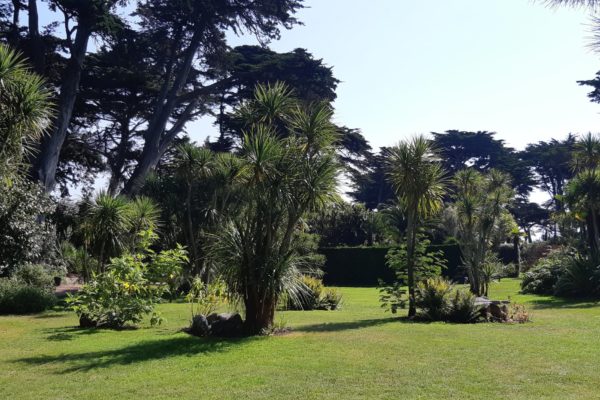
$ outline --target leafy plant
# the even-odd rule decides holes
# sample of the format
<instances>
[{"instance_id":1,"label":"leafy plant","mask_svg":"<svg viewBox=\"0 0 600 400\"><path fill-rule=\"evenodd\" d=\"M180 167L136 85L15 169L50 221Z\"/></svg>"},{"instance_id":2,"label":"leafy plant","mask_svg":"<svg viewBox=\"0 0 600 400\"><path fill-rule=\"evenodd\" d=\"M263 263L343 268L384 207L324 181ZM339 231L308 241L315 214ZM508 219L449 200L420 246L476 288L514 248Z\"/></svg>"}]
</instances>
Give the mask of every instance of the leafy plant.
<instances>
[{"instance_id":1,"label":"leafy plant","mask_svg":"<svg viewBox=\"0 0 600 400\"><path fill-rule=\"evenodd\" d=\"M16 269L12 274L12 278L28 286L44 289L51 289L53 286L53 276L49 272L46 266L39 264L24 264Z\"/></svg>"},{"instance_id":2,"label":"leafy plant","mask_svg":"<svg viewBox=\"0 0 600 400\"><path fill-rule=\"evenodd\" d=\"M429 278L417 285L416 298L416 305L420 316L431 321L438 321L445 320L450 313L452 309L449 296L453 290L452 283L441 277Z\"/></svg>"},{"instance_id":3,"label":"leafy plant","mask_svg":"<svg viewBox=\"0 0 600 400\"><path fill-rule=\"evenodd\" d=\"M407 291L404 287L408 281L408 253L406 243L402 243L398 248L393 248L389 250L386 256L386 262L389 268L395 270L396 280L392 285L386 285L380 280L380 300L382 308L390 311L395 314L399 308L405 308ZM418 234L414 248L414 258L413 262L414 278L417 282L421 282L429 278L432 278L440 275L442 270L446 268L446 262L442 250L434 251L428 251L430 241L422 234Z\"/></svg>"},{"instance_id":4,"label":"leafy plant","mask_svg":"<svg viewBox=\"0 0 600 400\"><path fill-rule=\"evenodd\" d=\"M379 285L380 286L379 290L380 294L379 299L381 306L385 311L389 311L393 314L396 314L399 309L404 309L406 306L406 297L407 291L405 286L403 286L402 282L397 281L390 285L385 285L385 282L380 280Z\"/></svg>"},{"instance_id":5,"label":"leafy plant","mask_svg":"<svg viewBox=\"0 0 600 400\"><path fill-rule=\"evenodd\" d=\"M455 291L454 295L451 299L451 306L447 317L449 321L457 323L471 323L478 322L481 318L481 306L476 305L476 296L467 290L459 290L461 289Z\"/></svg>"},{"instance_id":6,"label":"leafy plant","mask_svg":"<svg viewBox=\"0 0 600 400\"><path fill-rule=\"evenodd\" d=\"M12 185L15 174L20 169L23 158L31 149L32 145L40 139L49 122L50 116L50 91L46 88L43 80L28 69L21 55L4 44L0 44L0 81L2 85L0 92L0 189Z\"/></svg>"},{"instance_id":7,"label":"leafy plant","mask_svg":"<svg viewBox=\"0 0 600 400\"><path fill-rule=\"evenodd\" d=\"M561 275L563 275L564 271L572 256L564 252L555 251L551 253L546 257L539 260L532 269L524 274L521 283L521 293L527 293L549 295L554 294L556 285Z\"/></svg>"},{"instance_id":8,"label":"leafy plant","mask_svg":"<svg viewBox=\"0 0 600 400\"><path fill-rule=\"evenodd\" d=\"M7 275L18 266L27 263L36 263L53 257L56 241L52 227L47 220L40 221L40 216L48 217L54 210L56 205L36 184L28 182L22 179L15 179L10 186L0 185L0 276Z\"/></svg>"},{"instance_id":9,"label":"leafy plant","mask_svg":"<svg viewBox=\"0 0 600 400\"><path fill-rule=\"evenodd\" d=\"M198 315L202 315L207 316L216 311L219 305L227 303L229 300L229 295L227 285L223 280L219 279L214 280L207 284L199 277L195 277L191 284L190 290L186 296L186 300L190 303L192 320Z\"/></svg>"},{"instance_id":10,"label":"leafy plant","mask_svg":"<svg viewBox=\"0 0 600 400\"><path fill-rule=\"evenodd\" d=\"M41 312L53 306L56 302L56 298L52 291L47 288L43 288L29 285L14 279L1 278L0 281L0 314L25 314Z\"/></svg>"},{"instance_id":11,"label":"leafy plant","mask_svg":"<svg viewBox=\"0 0 600 400\"><path fill-rule=\"evenodd\" d=\"M600 294L600 266L595 257L587 257L579 255L574 257L569 258L564 268L559 276L554 289L554 294L559 296L574 297L595 296Z\"/></svg>"},{"instance_id":12,"label":"leafy plant","mask_svg":"<svg viewBox=\"0 0 600 400\"><path fill-rule=\"evenodd\" d=\"M151 315L151 325L163 322L160 315L155 312L154 308L168 288L168 283L174 274L180 272L183 263L187 262L185 251L180 247L173 250L161 252L157 254L148 248L150 241L142 240L144 247L141 252L134 254L126 254L120 257L111 259L106 271L93 276L92 281L85 285L79 293L68 298L68 302L79 316L82 324L86 323L93 326L119 328L129 322L136 324L140 322L144 315ZM141 235L147 238L154 237L151 231Z\"/></svg>"},{"instance_id":13,"label":"leafy plant","mask_svg":"<svg viewBox=\"0 0 600 400\"><path fill-rule=\"evenodd\" d=\"M338 308L342 299L341 293L333 288L326 288L321 279L306 275L302 275L301 282L302 287L297 297L292 298L288 297L287 300L287 308L293 310L334 310Z\"/></svg>"}]
</instances>

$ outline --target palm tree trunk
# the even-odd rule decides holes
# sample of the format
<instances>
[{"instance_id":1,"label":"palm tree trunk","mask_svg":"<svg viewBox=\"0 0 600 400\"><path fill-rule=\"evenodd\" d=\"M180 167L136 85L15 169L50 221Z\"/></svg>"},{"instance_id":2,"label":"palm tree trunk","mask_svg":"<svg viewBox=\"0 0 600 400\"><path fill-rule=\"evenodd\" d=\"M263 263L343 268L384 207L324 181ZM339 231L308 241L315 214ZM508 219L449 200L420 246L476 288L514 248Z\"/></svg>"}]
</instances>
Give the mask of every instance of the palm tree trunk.
<instances>
[{"instance_id":1,"label":"palm tree trunk","mask_svg":"<svg viewBox=\"0 0 600 400\"><path fill-rule=\"evenodd\" d=\"M244 301L246 314L246 318L244 322L244 326L247 334L254 335L260 334L271 328L273 324L275 310L278 299L271 296L263 296L255 290L250 289L245 297Z\"/></svg>"},{"instance_id":2,"label":"palm tree trunk","mask_svg":"<svg viewBox=\"0 0 600 400\"><path fill-rule=\"evenodd\" d=\"M412 318L416 315L415 292L414 256L416 236L416 227L414 211L410 210L408 214L407 223L407 266L409 302L408 318Z\"/></svg>"},{"instance_id":3,"label":"palm tree trunk","mask_svg":"<svg viewBox=\"0 0 600 400\"><path fill-rule=\"evenodd\" d=\"M198 264L198 260L196 248L195 237L193 230L192 207L191 203L192 201L192 185L189 181L187 185L186 202L187 230L188 234L188 245L190 252L191 258L191 262L193 269L195 275L199 275L200 271Z\"/></svg>"}]
</instances>

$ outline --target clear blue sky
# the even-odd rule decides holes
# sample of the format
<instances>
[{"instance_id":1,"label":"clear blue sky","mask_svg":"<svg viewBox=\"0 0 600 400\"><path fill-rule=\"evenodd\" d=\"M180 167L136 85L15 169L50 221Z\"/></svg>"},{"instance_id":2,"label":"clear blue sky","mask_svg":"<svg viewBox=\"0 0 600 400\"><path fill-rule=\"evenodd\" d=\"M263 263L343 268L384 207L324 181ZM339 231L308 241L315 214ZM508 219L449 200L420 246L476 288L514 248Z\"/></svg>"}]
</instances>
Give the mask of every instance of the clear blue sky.
<instances>
[{"instance_id":1,"label":"clear blue sky","mask_svg":"<svg viewBox=\"0 0 600 400\"><path fill-rule=\"evenodd\" d=\"M600 68L600 55L589 50L589 17L585 11L566 8L551 9L530 0L449 0L418 1L400 0L310 0L298 17L306 24L283 33L281 40L270 45L276 51L287 51L303 46L333 68L335 77L341 80L335 105L337 123L361 129L374 148L395 143L413 134L452 129L495 131L512 146L522 148L529 142L564 136L569 132L600 131L600 105L591 104L586 97L588 89L577 85L576 80L591 79ZM189 125L188 131L195 140L201 141L214 131L207 120ZM232 38L231 45L256 42L250 38Z\"/></svg>"}]
</instances>

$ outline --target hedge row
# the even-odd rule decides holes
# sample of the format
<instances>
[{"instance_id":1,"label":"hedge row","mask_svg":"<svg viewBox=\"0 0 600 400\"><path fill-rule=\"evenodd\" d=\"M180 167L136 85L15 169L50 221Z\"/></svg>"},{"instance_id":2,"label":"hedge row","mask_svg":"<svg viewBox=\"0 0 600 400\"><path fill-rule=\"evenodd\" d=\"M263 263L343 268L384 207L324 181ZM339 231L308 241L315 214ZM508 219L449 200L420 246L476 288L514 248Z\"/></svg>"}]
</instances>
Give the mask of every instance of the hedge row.
<instances>
[{"instance_id":1,"label":"hedge row","mask_svg":"<svg viewBox=\"0 0 600 400\"><path fill-rule=\"evenodd\" d=\"M368 287L377 286L380 279L389 282L394 280L394 272L386 265L385 257L390 247L338 247L334 248L322 248L318 251L326 257L326 262L323 268L325 274L323 278L326 285L337 286L349 286ZM431 251L442 250L447 261L447 269L443 271L444 275L455 279L462 276L460 271L461 255L458 244L450 245L433 245L429 247Z\"/></svg>"}]
</instances>

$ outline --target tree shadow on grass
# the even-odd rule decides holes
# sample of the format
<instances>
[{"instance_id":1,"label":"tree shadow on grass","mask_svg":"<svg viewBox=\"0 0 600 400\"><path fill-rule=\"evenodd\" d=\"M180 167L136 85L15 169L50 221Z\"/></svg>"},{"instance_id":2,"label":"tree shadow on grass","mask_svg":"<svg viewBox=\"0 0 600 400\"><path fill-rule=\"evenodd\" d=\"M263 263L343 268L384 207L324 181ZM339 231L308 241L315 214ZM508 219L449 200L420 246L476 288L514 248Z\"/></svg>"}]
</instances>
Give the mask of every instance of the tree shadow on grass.
<instances>
[{"instance_id":1,"label":"tree shadow on grass","mask_svg":"<svg viewBox=\"0 0 600 400\"><path fill-rule=\"evenodd\" d=\"M347 330L367 328L394 322L410 322L407 318L395 317L391 317L389 318L369 319L343 322L325 323L301 326L293 329L293 331L302 332L331 332Z\"/></svg>"},{"instance_id":2,"label":"tree shadow on grass","mask_svg":"<svg viewBox=\"0 0 600 400\"><path fill-rule=\"evenodd\" d=\"M547 298L531 300L527 303L531 304L534 309L579 309L585 309L589 308L600 307L600 302L596 299L567 299L555 297L550 297Z\"/></svg>"},{"instance_id":3,"label":"tree shadow on grass","mask_svg":"<svg viewBox=\"0 0 600 400\"><path fill-rule=\"evenodd\" d=\"M44 355L17 359L13 362L30 365L43 365L53 363L59 363L65 367L56 373L63 374L78 372L84 372L101 368L107 368L117 365L126 365L181 356L194 356L200 354L226 351L237 345L258 338L237 338L233 339L201 338L190 336L178 336L169 339L153 340L145 341L121 348L83 353L69 353L57 355Z\"/></svg>"},{"instance_id":4,"label":"tree shadow on grass","mask_svg":"<svg viewBox=\"0 0 600 400\"><path fill-rule=\"evenodd\" d=\"M80 336L92 335L100 332L100 329L84 329L77 327L64 327L62 328L52 328L42 329L41 332L48 335L45 339L52 341L63 341L72 340Z\"/></svg>"}]
</instances>

